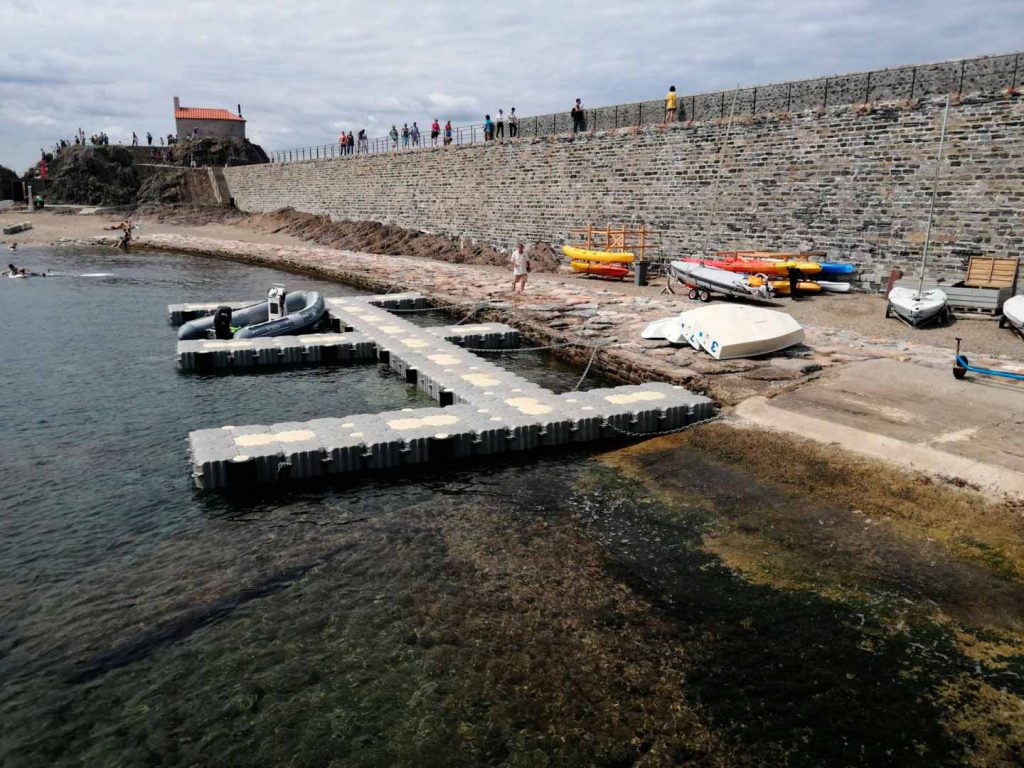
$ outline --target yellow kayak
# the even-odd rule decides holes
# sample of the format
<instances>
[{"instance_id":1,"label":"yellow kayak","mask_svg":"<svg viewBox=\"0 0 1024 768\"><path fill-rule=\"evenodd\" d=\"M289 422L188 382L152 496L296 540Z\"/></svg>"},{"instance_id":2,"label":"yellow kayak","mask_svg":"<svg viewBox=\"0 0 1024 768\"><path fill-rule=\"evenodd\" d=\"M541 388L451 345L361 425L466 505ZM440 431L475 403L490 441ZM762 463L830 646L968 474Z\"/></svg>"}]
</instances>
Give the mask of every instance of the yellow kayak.
<instances>
[{"instance_id":1,"label":"yellow kayak","mask_svg":"<svg viewBox=\"0 0 1024 768\"><path fill-rule=\"evenodd\" d=\"M822 291L822 287L818 282L802 280L797 282L797 293L818 293ZM787 295L790 293L790 284L788 280L781 280L777 279L767 281L776 294ZM759 287L764 284L765 280L761 277L753 276L747 280L752 286Z\"/></svg>"},{"instance_id":2,"label":"yellow kayak","mask_svg":"<svg viewBox=\"0 0 1024 768\"><path fill-rule=\"evenodd\" d=\"M562 249L563 254L572 261L586 261L617 264L629 264L634 262L634 254L630 253L605 252L589 250L566 245Z\"/></svg>"}]
</instances>

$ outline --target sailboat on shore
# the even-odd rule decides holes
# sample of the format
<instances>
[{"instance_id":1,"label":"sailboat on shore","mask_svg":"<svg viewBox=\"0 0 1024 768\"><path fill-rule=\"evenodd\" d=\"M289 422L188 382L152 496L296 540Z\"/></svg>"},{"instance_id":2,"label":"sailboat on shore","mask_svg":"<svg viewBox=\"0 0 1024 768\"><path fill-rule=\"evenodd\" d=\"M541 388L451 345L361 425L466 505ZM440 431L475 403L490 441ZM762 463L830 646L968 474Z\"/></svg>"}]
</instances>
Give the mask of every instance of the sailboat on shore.
<instances>
[{"instance_id":1,"label":"sailboat on shore","mask_svg":"<svg viewBox=\"0 0 1024 768\"><path fill-rule=\"evenodd\" d=\"M946 293L937 288L924 291L924 280L929 251L931 233L937 186L939 178L951 98L947 95L933 180L918 288L914 289L900 286L893 287L889 292L885 316L890 317L894 315L914 328L918 328L934 321L948 322L949 317Z\"/></svg>"}]
</instances>

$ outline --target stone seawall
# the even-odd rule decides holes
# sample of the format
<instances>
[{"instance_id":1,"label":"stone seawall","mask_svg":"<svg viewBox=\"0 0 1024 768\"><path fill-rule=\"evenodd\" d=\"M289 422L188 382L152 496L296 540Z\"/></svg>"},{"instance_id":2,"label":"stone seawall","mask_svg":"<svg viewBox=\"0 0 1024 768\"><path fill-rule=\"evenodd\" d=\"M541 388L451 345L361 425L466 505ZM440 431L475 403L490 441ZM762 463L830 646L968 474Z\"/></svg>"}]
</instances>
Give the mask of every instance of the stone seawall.
<instances>
[{"instance_id":1,"label":"stone seawall","mask_svg":"<svg viewBox=\"0 0 1024 768\"><path fill-rule=\"evenodd\" d=\"M339 219L370 220L434 232L467 236L506 248L519 239L566 243L569 228L590 223L642 223L661 232L661 255L668 258L715 249L809 249L826 251L831 259L861 263L860 284L877 289L895 265L912 275L921 255L944 100L938 98L741 117L730 128L721 120L613 130L409 152L394 156L360 156L295 163L226 168L225 173L232 197L243 211L266 212L286 206ZM1024 206L1024 97L1013 93L987 92L960 99L952 107L936 206L930 276L958 280L969 255L1024 256L1021 210Z\"/></svg>"}]
</instances>

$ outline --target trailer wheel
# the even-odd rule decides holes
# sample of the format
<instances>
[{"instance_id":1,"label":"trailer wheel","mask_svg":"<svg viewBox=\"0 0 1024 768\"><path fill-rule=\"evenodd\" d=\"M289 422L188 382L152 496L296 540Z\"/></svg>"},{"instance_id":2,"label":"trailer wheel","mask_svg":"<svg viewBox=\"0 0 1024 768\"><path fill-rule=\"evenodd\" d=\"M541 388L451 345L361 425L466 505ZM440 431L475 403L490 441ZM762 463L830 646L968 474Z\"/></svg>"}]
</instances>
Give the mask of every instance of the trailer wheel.
<instances>
[{"instance_id":1,"label":"trailer wheel","mask_svg":"<svg viewBox=\"0 0 1024 768\"><path fill-rule=\"evenodd\" d=\"M697 300L698 298L698 291L695 289L690 289L688 293L688 298L691 300Z\"/></svg>"},{"instance_id":2,"label":"trailer wheel","mask_svg":"<svg viewBox=\"0 0 1024 768\"><path fill-rule=\"evenodd\" d=\"M965 364L969 364L969 360L965 357L962 356L954 362L953 372L954 376L957 380L961 380L965 378L967 371L967 369L959 364L959 360L962 359Z\"/></svg>"},{"instance_id":3,"label":"trailer wheel","mask_svg":"<svg viewBox=\"0 0 1024 768\"><path fill-rule=\"evenodd\" d=\"M705 302L710 302L711 298L710 292L706 290L700 290L699 297L700 301Z\"/></svg>"}]
</instances>

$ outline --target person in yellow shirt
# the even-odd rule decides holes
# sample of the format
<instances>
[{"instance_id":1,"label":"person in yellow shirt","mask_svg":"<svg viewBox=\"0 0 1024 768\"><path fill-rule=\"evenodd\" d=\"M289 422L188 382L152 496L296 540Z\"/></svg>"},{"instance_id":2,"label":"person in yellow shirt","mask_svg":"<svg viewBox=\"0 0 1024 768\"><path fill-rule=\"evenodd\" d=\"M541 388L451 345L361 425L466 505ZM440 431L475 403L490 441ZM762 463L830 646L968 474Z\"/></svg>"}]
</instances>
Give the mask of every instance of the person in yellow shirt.
<instances>
[{"instance_id":1,"label":"person in yellow shirt","mask_svg":"<svg viewBox=\"0 0 1024 768\"><path fill-rule=\"evenodd\" d=\"M674 122L676 120L677 112L677 96L675 87L673 84L670 88L666 98L666 111L664 123Z\"/></svg>"}]
</instances>

